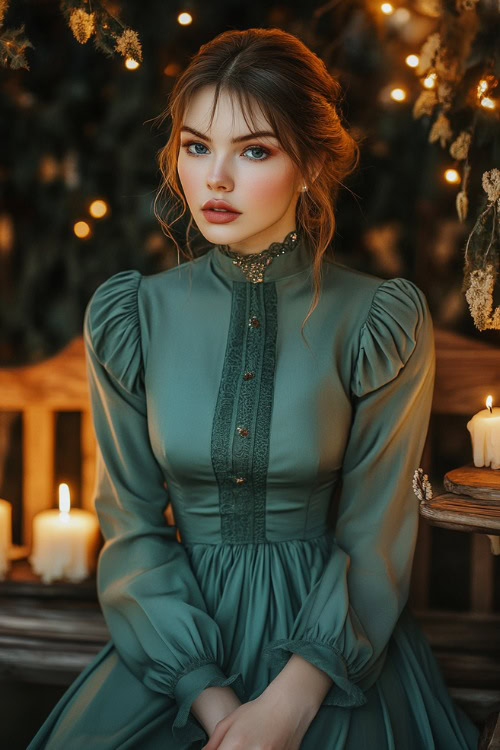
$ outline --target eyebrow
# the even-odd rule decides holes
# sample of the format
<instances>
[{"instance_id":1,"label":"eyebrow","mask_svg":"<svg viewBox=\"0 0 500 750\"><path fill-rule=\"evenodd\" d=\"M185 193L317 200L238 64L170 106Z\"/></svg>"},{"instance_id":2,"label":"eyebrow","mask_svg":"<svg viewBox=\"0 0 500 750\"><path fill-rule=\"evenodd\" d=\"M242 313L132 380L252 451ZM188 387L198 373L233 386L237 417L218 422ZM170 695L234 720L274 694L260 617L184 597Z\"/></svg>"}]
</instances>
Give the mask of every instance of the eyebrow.
<instances>
[{"instance_id":1,"label":"eyebrow","mask_svg":"<svg viewBox=\"0 0 500 750\"><path fill-rule=\"evenodd\" d=\"M255 132L246 134L232 139L231 143L237 143L246 141L255 138L269 136L276 138L275 134L270 131L257 131ZM198 137L202 138L207 141L211 143L212 142L209 137L193 128L186 125L181 126L181 131L187 131Z\"/></svg>"}]
</instances>

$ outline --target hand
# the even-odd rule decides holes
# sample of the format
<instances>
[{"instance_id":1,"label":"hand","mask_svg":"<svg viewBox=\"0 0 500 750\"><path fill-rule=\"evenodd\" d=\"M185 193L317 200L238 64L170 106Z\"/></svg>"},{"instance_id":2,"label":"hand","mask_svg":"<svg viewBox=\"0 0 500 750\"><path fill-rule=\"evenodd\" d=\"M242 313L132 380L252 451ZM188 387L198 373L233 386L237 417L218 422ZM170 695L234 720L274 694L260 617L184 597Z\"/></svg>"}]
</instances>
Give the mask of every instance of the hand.
<instances>
[{"instance_id":1,"label":"hand","mask_svg":"<svg viewBox=\"0 0 500 750\"><path fill-rule=\"evenodd\" d=\"M191 712L201 725L209 737L212 735L218 722L225 718L241 705L241 702L230 686L225 687L213 687L205 688L193 702L191 708Z\"/></svg>"},{"instance_id":2,"label":"hand","mask_svg":"<svg viewBox=\"0 0 500 750\"><path fill-rule=\"evenodd\" d=\"M215 729L208 742L201 750L236 750L241 747L247 750L299 750L302 739L308 728L313 717L304 712L294 711L293 706L285 707L281 701L275 701L266 694L262 694L257 698L238 707L216 725Z\"/></svg>"}]
</instances>

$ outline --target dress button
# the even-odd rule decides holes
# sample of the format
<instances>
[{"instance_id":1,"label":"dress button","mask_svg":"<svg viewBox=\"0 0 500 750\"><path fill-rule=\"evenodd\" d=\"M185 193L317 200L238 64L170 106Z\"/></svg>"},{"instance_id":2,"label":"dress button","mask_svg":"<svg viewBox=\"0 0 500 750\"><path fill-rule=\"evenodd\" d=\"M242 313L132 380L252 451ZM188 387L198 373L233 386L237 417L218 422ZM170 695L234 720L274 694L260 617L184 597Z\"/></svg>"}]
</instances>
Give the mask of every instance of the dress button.
<instances>
[{"instance_id":1,"label":"dress button","mask_svg":"<svg viewBox=\"0 0 500 750\"><path fill-rule=\"evenodd\" d=\"M245 380L248 380L254 377L255 376L255 372L251 371L246 371L243 376L244 381Z\"/></svg>"},{"instance_id":2,"label":"dress button","mask_svg":"<svg viewBox=\"0 0 500 750\"><path fill-rule=\"evenodd\" d=\"M238 433L243 436L248 436L249 432L248 428L240 426L237 428Z\"/></svg>"},{"instance_id":3,"label":"dress button","mask_svg":"<svg viewBox=\"0 0 500 750\"><path fill-rule=\"evenodd\" d=\"M256 316L252 316L250 319L249 324L250 327L257 328L260 326L260 322Z\"/></svg>"},{"instance_id":4,"label":"dress button","mask_svg":"<svg viewBox=\"0 0 500 750\"><path fill-rule=\"evenodd\" d=\"M236 484L242 484L246 481L246 477L235 477L234 480Z\"/></svg>"}]
</instances>

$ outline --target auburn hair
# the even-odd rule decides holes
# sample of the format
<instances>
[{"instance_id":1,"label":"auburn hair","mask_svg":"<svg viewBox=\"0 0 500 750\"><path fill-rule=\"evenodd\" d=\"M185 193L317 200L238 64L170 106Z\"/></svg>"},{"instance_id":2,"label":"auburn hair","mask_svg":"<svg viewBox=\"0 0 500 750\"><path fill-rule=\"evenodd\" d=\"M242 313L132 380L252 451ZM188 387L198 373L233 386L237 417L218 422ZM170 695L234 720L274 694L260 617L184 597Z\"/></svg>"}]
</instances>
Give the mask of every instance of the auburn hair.
<instances>
[{"instance_id":1,"label":"auburn hair","mask_svg":"<svg viewBox=\"0 0 500 750\"><path fill-rule=\"evenodd\" d=\"M165 233L175 244L180 264L179 251L190 261L194 258L189 236L194 221L191 215L186 231L186 252L178 245L169 228L186 213L187 206L177 172L177 163L180 146L180 133L185 112L193 94L205 86L216 87L210 119L211 126L221 91L237 98L246 123L255 130L255 104L259 107L271 126L281 146L297 167L307 189L300 192L296 208L296 229L313 249L314 299L301 328L302 336L304 326L319 301L322 276L322 260L332 261L333 257L327 252L335 231L335 207L340 186L347 175L354 171L359 162L360 150L358 143L341 121L342 90L340 84L329 72L324 62L297 37L278 28L251 28L244 30L227 30L202 45L176 80L168 98L167 108L155 120L171 119L168 141L157 153L162 179L154 203L154 212ZM172 220L163 218L157 209L157 203L163 196L169 213L181 204L183 210Z\"/></svg>"}]
</instances>

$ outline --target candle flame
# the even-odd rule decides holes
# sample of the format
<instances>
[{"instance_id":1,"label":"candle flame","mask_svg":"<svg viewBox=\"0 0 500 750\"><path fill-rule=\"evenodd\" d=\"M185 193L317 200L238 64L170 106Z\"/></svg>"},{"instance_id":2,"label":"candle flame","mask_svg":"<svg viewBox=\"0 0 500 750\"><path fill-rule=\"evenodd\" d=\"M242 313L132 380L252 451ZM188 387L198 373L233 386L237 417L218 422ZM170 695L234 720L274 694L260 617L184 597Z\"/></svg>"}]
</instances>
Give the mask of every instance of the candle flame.
<instances>
[{"instance_id":1,"label":"candle flame","mask_svg":"<svg viewBox=\"0 0 500 750\"><path fill-rule=\"evenodd\" d=\"M491 414L492 411L492 395L488 395L487 399L486 400L486 406L489 410Z\"/></svg>"},{"instance_id":2,"label":"candle flame","mask_svg":"<svg viewBox=\"0 0 500 750\"><path fill-rule=\"evenodd\" d=\"M67 513L70 511L70 497L69 486L65 483L60 483L59 486L59 511Z\"/></svg>"}]
</instances>

